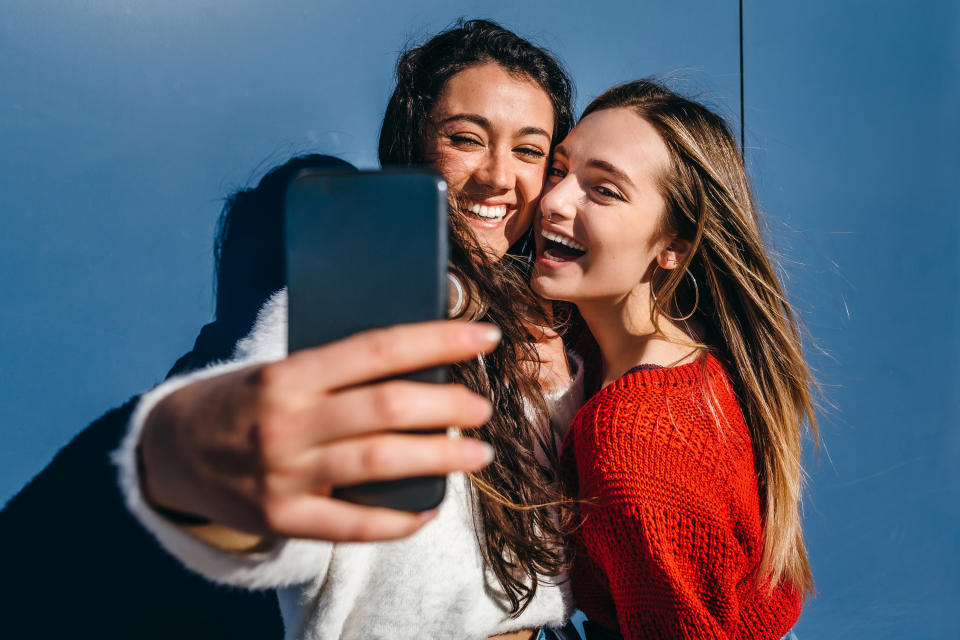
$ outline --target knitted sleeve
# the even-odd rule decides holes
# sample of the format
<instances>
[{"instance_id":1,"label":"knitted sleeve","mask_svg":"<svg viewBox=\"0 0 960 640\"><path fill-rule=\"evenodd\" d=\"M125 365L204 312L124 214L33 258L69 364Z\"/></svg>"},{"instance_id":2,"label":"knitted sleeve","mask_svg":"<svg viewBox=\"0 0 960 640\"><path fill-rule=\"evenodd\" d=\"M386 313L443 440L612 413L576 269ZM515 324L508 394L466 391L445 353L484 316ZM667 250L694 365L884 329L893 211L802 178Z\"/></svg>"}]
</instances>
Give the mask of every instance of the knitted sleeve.
<instances>
[{"instance_id":1,"label":"knitted sleeve","mask_svg":"<svg viewBox=\"0 0 960 640\"><path fill-rule=\"evenodd\" d=\"M739 538L729 479L710 443L698 442L696 430L678 430L662 411L658 417L614 407L609 424L599 424L596 439L577 453L582 487L595 500L583 510L586 516L581 536L588 553L609 586L621 633L626 638L690 639L727 638L736 634L741 608L739 593L748 576L750 560Z\"/></svg>"}]
</instances>

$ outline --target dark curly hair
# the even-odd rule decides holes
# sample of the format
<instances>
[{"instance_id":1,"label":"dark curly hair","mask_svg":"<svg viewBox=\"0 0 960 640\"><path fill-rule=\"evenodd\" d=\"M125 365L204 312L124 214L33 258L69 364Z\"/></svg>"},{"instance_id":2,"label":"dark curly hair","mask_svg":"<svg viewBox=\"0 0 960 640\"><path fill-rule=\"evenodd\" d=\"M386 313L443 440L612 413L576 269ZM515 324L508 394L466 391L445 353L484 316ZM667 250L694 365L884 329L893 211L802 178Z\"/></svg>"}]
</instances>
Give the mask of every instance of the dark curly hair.
<instances>
[{"instance_id":1,"label":"dark curly hair","mask_svg":"<svg viewBox=\"0 0 960 640\"><path fill-rule=\"evenodd\" d=\"M538 379L539 359L528 326L547 324L538 300L529 287L529 267L523 238L500 260L485 253L454 202L450 203L451 269L464 283L483 319L501 327L504 336L498 349L481 362L466 362L453 367L453 379L494 400L495 412L489 423L472 434L490 443L496 451L496 461L471 477L475 490L479 543L486 563L501 586L512 614L519 615L527 606L538 588L538 575L557 575L567 567L563 538L574 513L555 485L553 471L539 463L534 451L543 450L556 467L556 452ZM397 84L386 109L379 140L379 158L382 165L423 166L430 165L424 145L433 108L450 77L476 64L495 62L514 75L532 80L548 95L554 110L553 145L566 136L573 124L572 82L553 55L490 20L461 20L449 29L402 53L396 66Z\"/></svg>"},{"instance_id":2,"label":"dark curly hair","mask_svg":"<svg viewBox=\"0 0 960 640\"><path fill-rule=\"evenodd\" d=\"M488 62L495 62L511 73L530 78L545 91L552 103L554 114L553 143L563 139L573 126L573 85L568 75L552 54L491 21L477 19L466 21L460 20L451 28L436 35L420 46L409 48L399 56L396 68L397 85L388 103L380 132L378 152L381 165L422 165L427 163L423 144L431 111L450 77L471 66Z\"/></svg>"}]
</instances>

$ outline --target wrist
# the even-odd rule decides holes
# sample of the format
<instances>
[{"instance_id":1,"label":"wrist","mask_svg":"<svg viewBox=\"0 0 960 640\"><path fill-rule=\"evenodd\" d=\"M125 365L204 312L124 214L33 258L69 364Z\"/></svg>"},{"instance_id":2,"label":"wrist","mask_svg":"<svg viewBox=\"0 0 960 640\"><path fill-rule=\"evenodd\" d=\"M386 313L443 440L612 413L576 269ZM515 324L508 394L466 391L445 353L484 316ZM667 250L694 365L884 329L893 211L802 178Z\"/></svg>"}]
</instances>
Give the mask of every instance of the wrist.
<instances>
[{"instance_id":1,"label":"wrist","mask_svg":"<svg viewBox=\"0 0 960 640\"><path fill-rule=\"evenodd\" d=\"M143 444L137 446L135 453L136 457L137 480L145 503L153 510L176 525L183 526L198 526L212 523L209 518L164 505L155 499L149 487L148 476L144 459Z\"/></svg>"},{"instance_id":2,"label":"wrist","mask_svg":"<svg viewBox=\"0 0 960 640\"><path fill-rule=\"evenodd\" d=\"M248 553L265 550L274 542L265 536L237 530L215 522L206 517L161 505L151 497L146 480L147 476L142 447L138 446L136 450L137 475L144 502L154 511L170 522L199 540L224 551L238 553Z\"/></svg>"}]
</instances>

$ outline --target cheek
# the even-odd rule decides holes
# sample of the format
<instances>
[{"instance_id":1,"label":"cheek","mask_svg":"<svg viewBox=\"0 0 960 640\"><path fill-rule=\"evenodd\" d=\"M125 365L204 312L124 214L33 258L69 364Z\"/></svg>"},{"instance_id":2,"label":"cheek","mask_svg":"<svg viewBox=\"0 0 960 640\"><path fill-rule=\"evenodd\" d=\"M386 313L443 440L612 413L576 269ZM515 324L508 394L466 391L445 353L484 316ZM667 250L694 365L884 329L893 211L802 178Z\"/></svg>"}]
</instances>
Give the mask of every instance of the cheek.
<instances>
[{"instance_id":1,"label":"cheek","mask_svg":"<svg viewBox=\"0 0 960 640\"><path fill-rule=\"evenodd\" d=\"M594 218L592 228L586 229L591 247L585 267L588 275L592 280L604 283L604 287L619 293L636 286L644 277L655 255L650 245L648 235L612 216L598 220Z\"/></svg>"},{"instance_id":2,"label":"cheek","mask_svg":"<svg viewBox=\"0 0 960 640\"><path fill-rule=\"evenodd\" d=\"M518 238L533 225L534 220L537 209L536 200L533 203L527 202L523 208L518 210L514 216L512 222L517 231L516 235Z\"/></svg>"},{"instance_id":3,"label":"cheek","mask_svg":"<svg viewBox=\"0 0 960 640\"><path fill-rule=\"evenodd\" d=\"M540 199L544 189L545 171L545 167L542 167L519 175L517 181L517 189L519 198L523 203L523 208L517 213L523 217L528 226L532 223L533 216L539 205Z\"/></svg>"},{"instance_id":4,"label":"cheek","mask_svg":"<svg viewBox=\"0 0 960 640\"><path fill-rule=\"evenodd\" d=\"M439 148L430 158L430 165L432 169L436 170L452 189L458 189L465 184L472 172L468 155L449 148Z\"/></svg>"}]
</instances>

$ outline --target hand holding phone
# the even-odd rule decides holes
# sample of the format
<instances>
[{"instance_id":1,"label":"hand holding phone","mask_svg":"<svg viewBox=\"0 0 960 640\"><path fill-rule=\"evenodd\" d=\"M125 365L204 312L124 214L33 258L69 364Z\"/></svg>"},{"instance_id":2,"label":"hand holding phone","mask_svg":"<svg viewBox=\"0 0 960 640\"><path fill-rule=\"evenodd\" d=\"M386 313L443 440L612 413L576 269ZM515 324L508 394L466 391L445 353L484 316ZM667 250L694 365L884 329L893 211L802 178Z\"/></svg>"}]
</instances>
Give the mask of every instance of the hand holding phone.
<instances>
[{"instance_id":1,"label":"hand holding phone","mask_svg":"<svg viewBox=\"0 0 960 640\"><path fill-rule=\"evenodd\" d=\"M311 538L335 542L384 540L411 535L430 515L365 506L330 498L330 487L413 476L477 471L491 461L492 448L467 436L456 440L442 435L422 435L422 427L455 424L467 429L484 424L490 418L490 402L459 385L440 385L387 380L402 372L462 361L495 348L500 334L491 324L445 321L404 325L362 333L321 347L302 350L282 360L252 366L197 380L165 396L146 417L140 441L141 463L139 479L149 505L203 519L237 530L274 538Z\"/></svg>"},{"instance_id":2,"label":"hand holding phone","mask_svg":"<svg viewBox=\"0 0 960 640\"><path fill-rule=\"evenodd\" d=\"M445 318L447 302L447 198L445 182L430 171L406 170L372 172L336 172L304 170L289 184L286 201L287 273L289 297L289 353L329 343L369 329ZM335 497L361 504L414 511L433 509L442 499L446 485L444 476L426 476L336 488ZM447 367L434 367L399 376L405 380L423 383L446 383Z\"/></svg>"}]
</instances>

